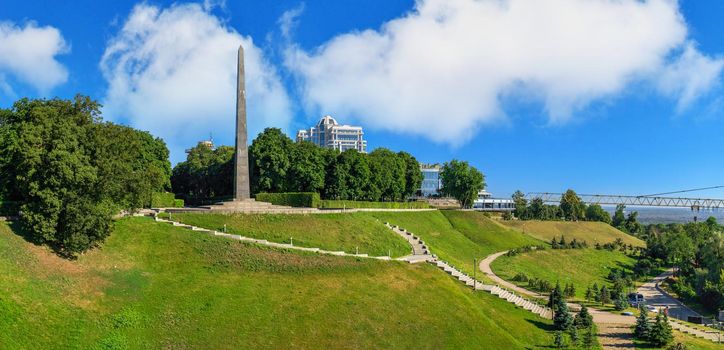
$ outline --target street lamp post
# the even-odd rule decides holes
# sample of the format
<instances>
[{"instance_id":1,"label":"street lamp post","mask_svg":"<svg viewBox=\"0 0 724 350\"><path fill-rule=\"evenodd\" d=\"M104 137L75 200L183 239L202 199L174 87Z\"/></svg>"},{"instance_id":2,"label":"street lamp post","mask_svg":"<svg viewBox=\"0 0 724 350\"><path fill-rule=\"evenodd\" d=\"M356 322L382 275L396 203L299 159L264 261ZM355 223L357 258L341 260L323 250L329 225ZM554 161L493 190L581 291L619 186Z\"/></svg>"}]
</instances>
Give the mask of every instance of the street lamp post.
<instances>
[{"instance_id":1,"label":"street lamp post","mask_svg":"<svg viewBox=\"0 0 724 350\"><path fill-rule=\"evenodd\" d=\"M478 259L474 258L473 273L473 283L474 283L473 287L473 291L477 290L476 289L477 280L476 279L476 272L477 260Z\"/></svg>"}]
</instances>

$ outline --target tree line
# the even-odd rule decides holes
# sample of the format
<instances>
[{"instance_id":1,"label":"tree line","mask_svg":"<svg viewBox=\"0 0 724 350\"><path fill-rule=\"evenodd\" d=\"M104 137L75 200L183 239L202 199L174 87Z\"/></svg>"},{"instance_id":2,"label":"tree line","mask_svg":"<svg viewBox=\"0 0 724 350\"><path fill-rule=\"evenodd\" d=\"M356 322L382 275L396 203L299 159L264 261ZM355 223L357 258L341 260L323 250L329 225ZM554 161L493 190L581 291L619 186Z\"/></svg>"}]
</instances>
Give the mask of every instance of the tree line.
<instances>
[{"instance_id":1,"label":"tree line","mask_svg":"<svg viewBox=\"0 0 724 350\"><path fill-rule=\"evenodd\" d=\"M653 267L666 265L675 267L675 277L668 282L672 289L687 302L694 302L700 304L712 313L724 309L724 238L722 234L724 227L717 222L715 218L711 217L704 222L681 224L655 224L647 225L638 237L646 241L647 246L639 260L640 265Z\"/></svg>"},{"instance_id":2,"label":"tree line","mask_svg":"<svg viewBox=\"0 0 724 350\"><path fill-rule=\"evenodd\" d=\"M360 153L355 150L337 151L320 147L308 142L294 142L278 128L267 128L253 140L249 148L249 158L252 193L269 192L317 192L325 199L378 201L401 201L416 193L422 181L422 175L419 162L407 152L393 152L384 148L379 148L368 154ZM174 168L171 180L174 193L192 203L231 195L233 187L234 148L225 146L213 150L206 146L200 145L189 151L186 161L180 163Z\"/></svg>"},{"instance_id":3,"label":"tree line","mask_svg":"<svg viewBox=\"0 0 724 350\"><path fill-rule=\"evenodd\" d=\"M88 97L78 95L73 100L53 99L22 99L14 103L11 109L0 109L0 200L17 202L19 206L19 222L32 240L48 245L61 254L70 256L88 249L104 239L111 231L111 218L122 210L132 210L149 205L153 194L170 188L171 167L168 158L169 152L164 141L148 133L102 120L99 104Z\"/></svg>"},{"instance_id":4,"label":"tree line","mask_svg":"<svg viewBox=\"0 0 724 350\"><path fill-rule=\"evenodd\" d=\"M549 204L545 204L541 198L533 198L529 202L521 191L516 191L512 196L515 207L513 214L518 220L540 220L595 221L607 223L615 227L620 230L634 235L640 233L643 227L637 220L638 216L638 212L634 211L626 215L624 205L618 205L613 215L611 215L598 204L586 205L573 189L569 189L562 195L559 205Z\"/></svg>"},{"instance_id":5,"label":"tree line","mask_svg":"<svg viewBox=\"0 0 724 350\"><path fill-rule=\"evenodd\" d=\"M418 193L423 178L419 163L415 157L406 152L395 152L380 147L368 154L350 150L342 152L320 147L310 142L294 142L278 128L267 128L253 140L249 147L250 181L252 193L317 192L324 199L368 201L403 201ZM213 149L201 144L189 150L187 160L175 165L171 179L174 194L190 203L196 203L227 198L232 194L233 184L234 148L223 146ZM440 174L444 194L458 199L464 207L470 207L479 192L484 186L484 175L465 161L453 160L444 164Z\"/></svg>"}]
</instances>

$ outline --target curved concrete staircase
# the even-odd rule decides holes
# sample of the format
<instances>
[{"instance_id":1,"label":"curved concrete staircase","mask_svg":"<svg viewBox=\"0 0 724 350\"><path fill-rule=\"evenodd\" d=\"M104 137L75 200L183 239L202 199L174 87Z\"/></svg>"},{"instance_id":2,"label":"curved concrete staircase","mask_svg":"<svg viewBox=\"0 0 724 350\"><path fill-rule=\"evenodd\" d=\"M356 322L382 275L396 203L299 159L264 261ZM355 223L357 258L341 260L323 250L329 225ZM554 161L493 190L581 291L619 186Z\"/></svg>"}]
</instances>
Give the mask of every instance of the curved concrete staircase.
<instances>
[{"instance_id":1,"label":"curved concrete staircase","mask_svg":"<svg viewBox=\"0 0 724 350\"><path fill-rule=\"evenodd\" d=\"M385 223L385 225L393 231L407 240L412 246L412 255L398 259L412 262L410 263L425 261L433 264L459 281L467 286L477 290L486 291L496 296L544 318L550 319L554 316L552 310L535 302L495 285L485 284L460 271L452 265L444 261L438 259L435 255L431 254L429 249L421 239L413 233L398 226Z\"/></svg>"}]
</instances>

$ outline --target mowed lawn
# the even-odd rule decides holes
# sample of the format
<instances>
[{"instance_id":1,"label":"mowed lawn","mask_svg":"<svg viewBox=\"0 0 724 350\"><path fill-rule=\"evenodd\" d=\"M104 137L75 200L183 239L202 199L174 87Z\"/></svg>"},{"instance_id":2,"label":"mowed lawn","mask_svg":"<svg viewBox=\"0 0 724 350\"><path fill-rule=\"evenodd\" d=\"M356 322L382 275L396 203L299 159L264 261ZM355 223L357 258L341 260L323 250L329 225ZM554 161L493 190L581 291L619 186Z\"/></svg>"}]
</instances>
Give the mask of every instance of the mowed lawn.
<instances>
[{"instance_id":1,"label":"mowed lawn","mask_svg":"<svg viewBox=\"0 0 724 350\"><path fill-rule=\"evenodd\" d=\"M537 220L523 221L514 220L510 221L501 221L502 224L539 239L550 242L553 237L559 238L564 235L567 241L574 239L586 241L591 247L597 243L603 244L612 242L620 238L627 244L644 247L646 243L639 239L623 232L605 223L599 222L577 222L555 221L535 221Z\"/></svg>"},{"instance_id":2,"label":"mowed lawn","mask_svg":"<svg viewBox=\"0 0 724 350\"><path fill-rule=\"evenodd\" d=\"M202 234L141 218L131 218L118 221L113 233L102 246L71 261L61 259L44 248L26 242L4 223L0 225L0 349L55 348L143 349L147 348L260 349L298 348L313 349L462 349L466 348L517 349L547 346L551 343L550 323L486 293L475 293L429 264L411 264L280 251Z\"/></svg>"},{"instance_id":3,"label":"mowed lawn","mask_svg":"<svg viewBox=\"0 0 724 350\"><path fill-rule=\"evenodd\" d=\"M507 229L497 224L480 212L444 211L430 211L426 212L379 212L361 213L404 228L421 237L429 247L432 253L437 255L441 259L447 261L468 274L472 274L474 270L474 259L481 259L492 253L531 244L541 244L542 242L511 229Z\"/></svg>"},{"instance_id":4,"label":"mowed lawn","mask_svg":"<svg viewBox=\"0 0 724 350\"><path fill-rule=\"evenodd\" d=\"M327 250L366 254L373 256L386 256L390 254L394 257L402 256L411 254L411 248L405 239L397 235L383 224L380 220L369 216L354 214L314 214L306 215L228 214L188 213L190 214L173 214L173 219L188 224L204 228L222 231L225 225L229 233L280 243L293 243L298 246L319 248Z\"/></svg>"},{"instance_id":5,"label":"mowed lawn","mask_svg":"<svg viewBox=\"0 0 724 350\"><path fill-rule=\"evenodd\" d=\"M512 282L513 277L520 272L528 276L546 280L554 284L559 281L563 287L566 283L573 283L576 289L576 294L579 299L584 299L586 288L595 282L600 286L604 284L610 285L606 278L612 268L629 270L635 260L618 251L598 250L591 248L585 249L562 249L558 250L548 249L541 251L536 251L520 254L512 257L502 256L495 260L491 266L494 272L503 279L526 287L527 283Z\"/></svg>"}]
</instances>

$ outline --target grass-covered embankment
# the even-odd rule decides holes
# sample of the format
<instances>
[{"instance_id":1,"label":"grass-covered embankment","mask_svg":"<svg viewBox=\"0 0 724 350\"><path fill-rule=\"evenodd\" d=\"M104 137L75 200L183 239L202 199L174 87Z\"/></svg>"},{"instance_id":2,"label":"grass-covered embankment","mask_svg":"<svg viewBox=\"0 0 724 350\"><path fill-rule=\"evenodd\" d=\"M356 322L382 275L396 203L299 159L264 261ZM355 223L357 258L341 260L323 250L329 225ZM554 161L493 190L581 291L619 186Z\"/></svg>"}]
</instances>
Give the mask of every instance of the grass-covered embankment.
<instances>
[{"instance_id":1,"label":"grass-covered embankment","mask_svg":"<svg viewBox=\"0 0 724 350\"><path fill-rule=\"evenodd\" d=\"M635 260L618 251L598 250L591 248L585 249L548 249L541 251L534 251L517 255L512 257L502 256L495 260L491 266L497 276L526 288L527 284L513 281L513 277L519 273L524 273L527 277L542 279L552 283L560 282L562 286L572 282L576 289L576 296L580 299L585 298L585 291L587 287L596 283L600 286L605 284L611 286L607 278L612 268L629 271Z\"/></svg>"},{"instance_id":2,"label":"grass-covered embankment","mask_svg":"<svg viewBox=\"0 0 724 350\"><path fill-rule=\"evenodd\" d=\"M535 220L523 221L513 220L511 221L501 221L502 224L539 239L550 242L553 237L558 239L563 235L568 242L574 238L585 241L592 247L597 243L604 244L613 242L618 238L622 239L624 244L643 247L646 243L635 237L625 233L605 223L599 222L581 222L559 221L539 221Z\"/></svg>"},{"instance_id":3,"label":"grass-covered embankment","mask_svg":"<svg viewBox=\"0 0 724 350\"><path fill-rule=\"evenodd\" d=\"M0 349L42 348L99 348L103 349L178 348L230 349L235 348L273 349L283 348L334 349L344 348L367 349L387 348L404 349L476 348L509 349L535 348L551 344L551 334L545 331L550 323L486 293L474 293L432 266L279 251L206 235L141 218L117 221L114 231L101 248L80 256L77 261L62 260L44 248L32 245L11 231L4 222L0 226Z\"/></svg>"},{"instance_id":4,"label":"grass-covered embankment","mask_svg":"<svg viewBox=\"0 0 724 350\"><path fill-rule=\"evenodd\" d=\"M427 212L377 212L356 214L378 218L383 221L387 221L406 229L421 237L430 248L432 253L470 274L478 267L473 266L473 259L481 259L492 253L531 244L541 244L544 243L514 230L503 227L496 223L482 213L470 211L431 211Z\"/></svg>"},{"instance_id":5,"label":"grass-covered embankment","mask_svg":"<svg viewBox=\"0 0 724 350\"><path fill-rule=\"evenodd\" d=\"M394 258L412 253L408 243L402 238L394 234L379 220L372 217L353 214L279 215L257 214L204 214L189 213L187 214L173 214L173 219L188 224L214 230L222 231L225 225L228 233L234 234L281 243L289 243L293 240L294 245L306 247L316 247L321 249L354 253L359 249L359 253L364 253L375 256L387 256L389 251Z\"/></svg>"}]
</instances>

